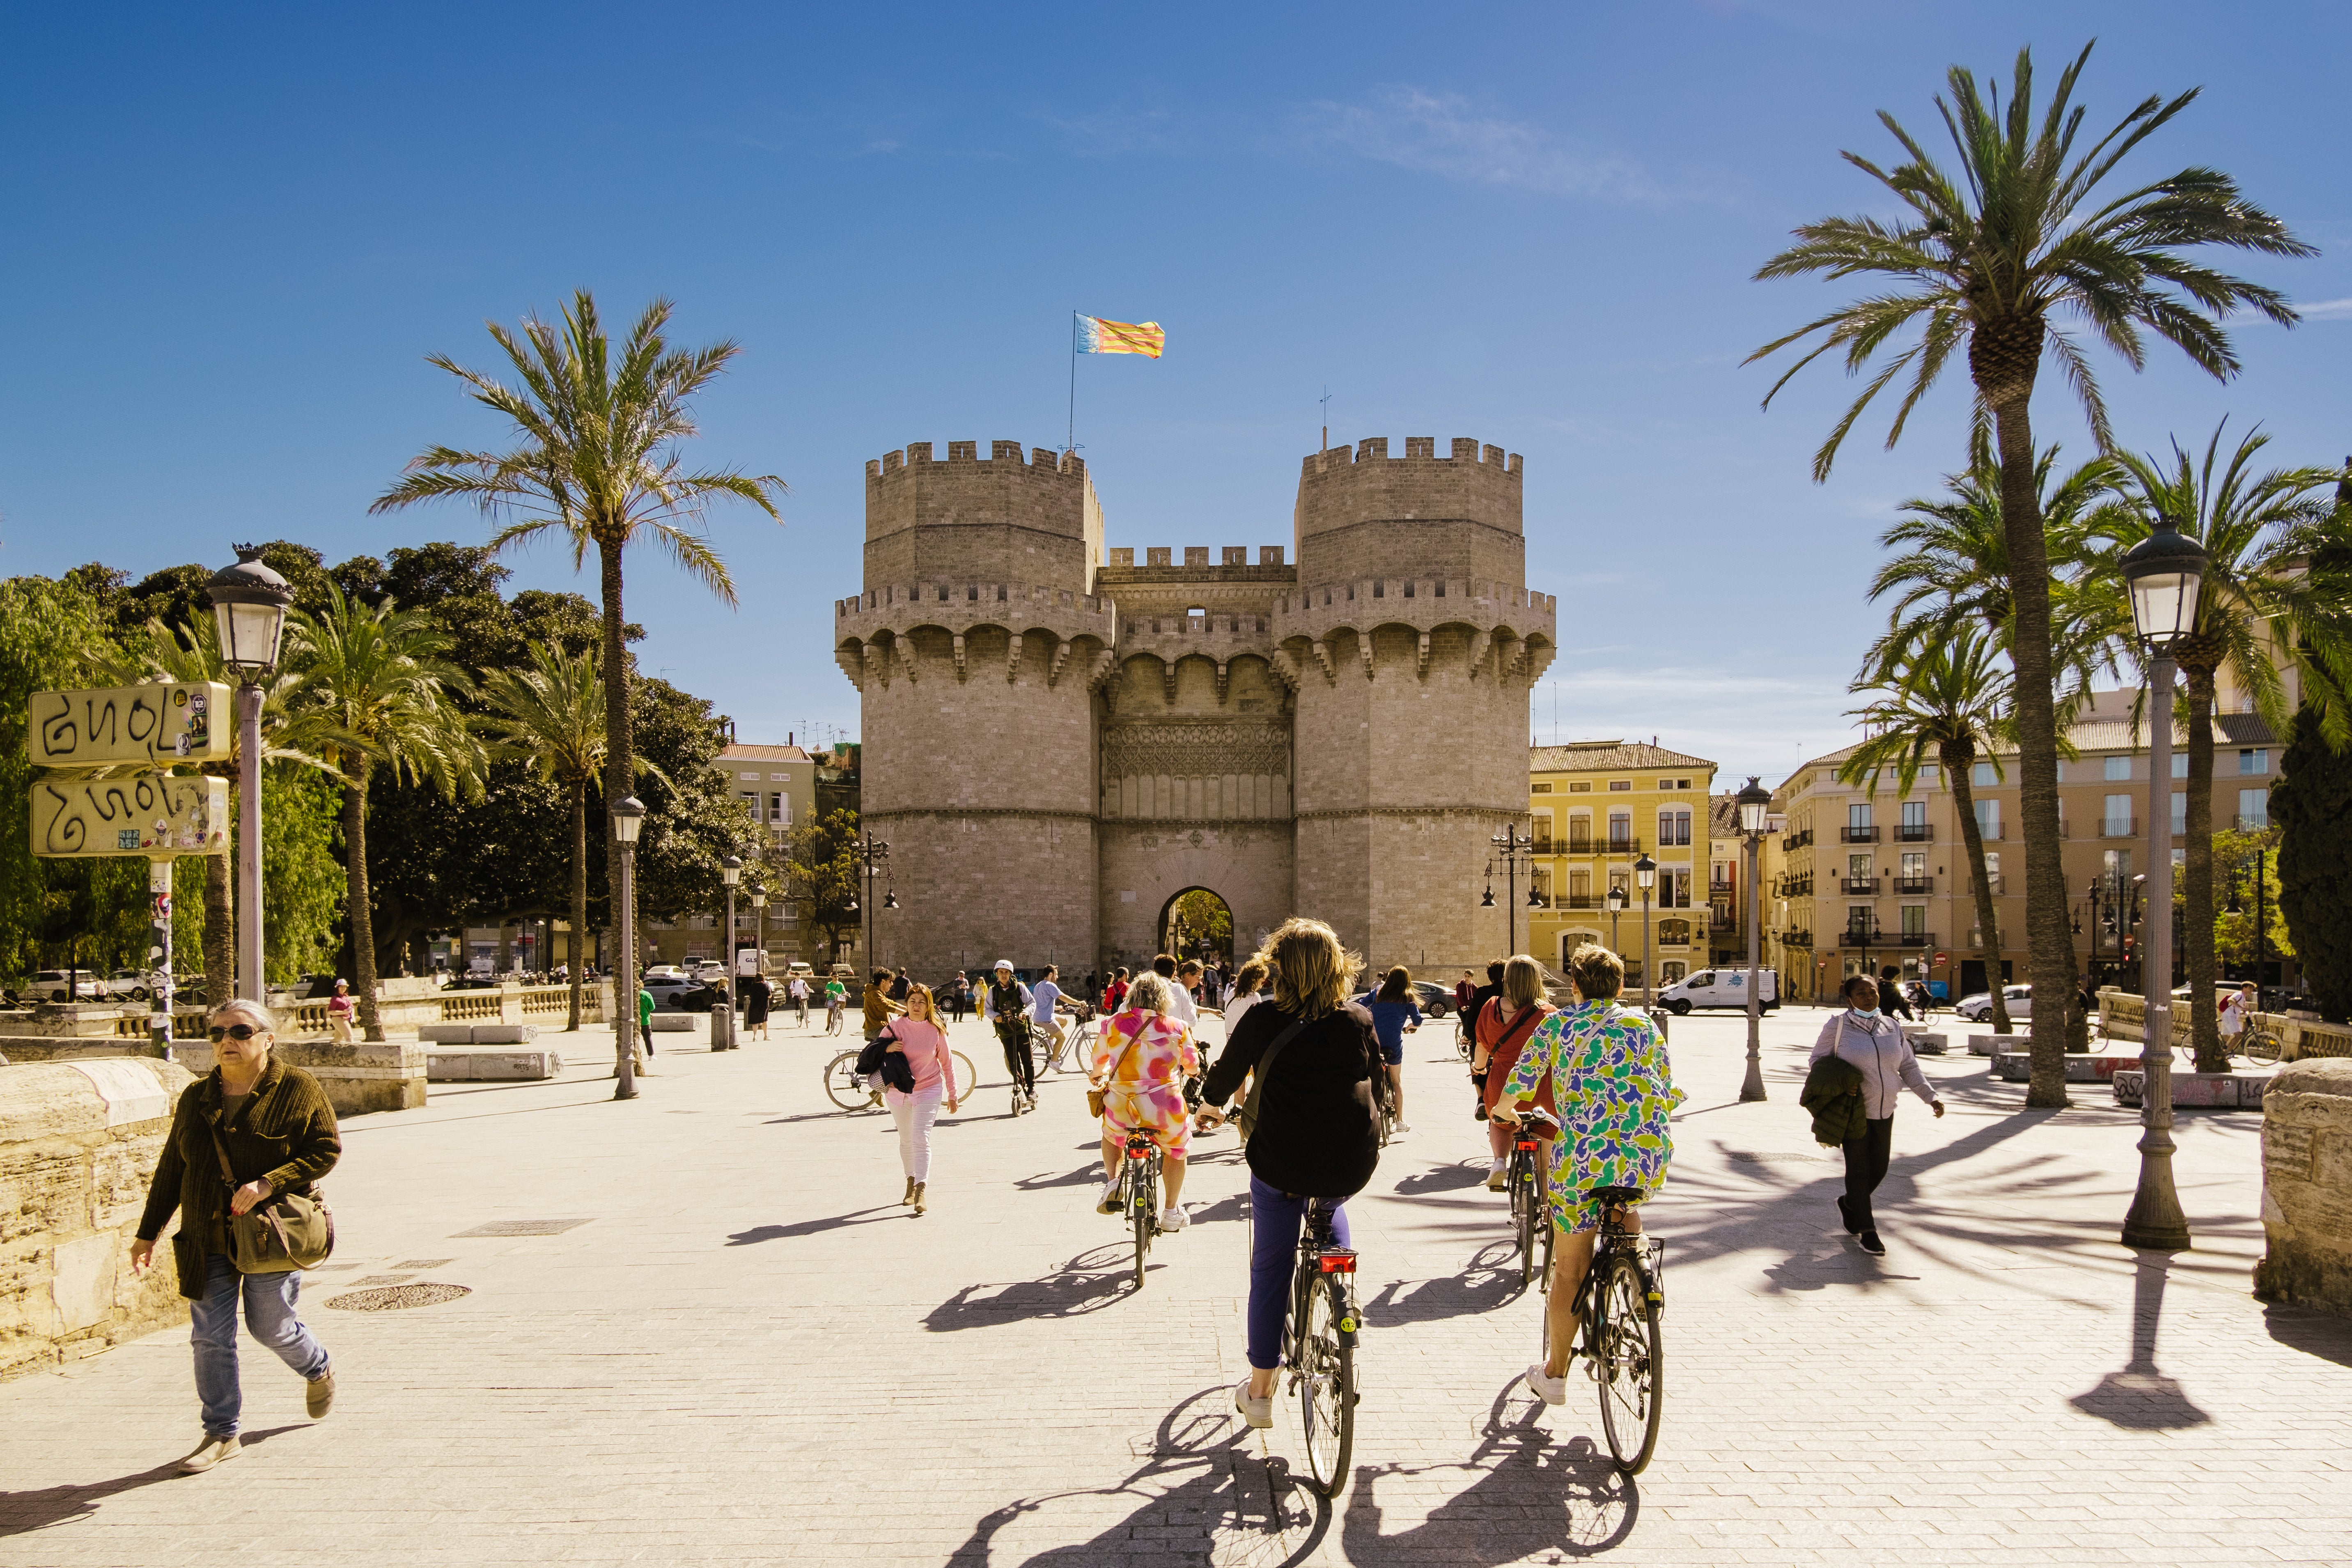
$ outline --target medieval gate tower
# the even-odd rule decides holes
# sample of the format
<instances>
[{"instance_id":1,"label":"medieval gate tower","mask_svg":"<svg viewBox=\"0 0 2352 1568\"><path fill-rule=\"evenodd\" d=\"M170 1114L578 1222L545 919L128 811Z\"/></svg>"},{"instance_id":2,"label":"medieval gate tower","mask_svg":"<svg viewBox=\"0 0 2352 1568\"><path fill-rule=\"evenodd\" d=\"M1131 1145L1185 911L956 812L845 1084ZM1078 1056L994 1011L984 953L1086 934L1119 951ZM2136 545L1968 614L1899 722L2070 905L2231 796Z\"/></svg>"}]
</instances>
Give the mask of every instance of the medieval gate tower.
<instances>
[{"instance_id":1,"label":"medieval gate tower","mask_svg":"<svg viewBox=\"0 0 2352 1568\"><path fill-rule=\"evenodd\" d=\"M1237 952L1293 912L1322 918L1370 960L1442 975L1503 952L1506 910L1480 903L1490 836L1526 816L1528 692L1555 653L1555 600L1525 589L1521 458L1459 437L1442 458L1432 437L1410 437L1400 458L1378 437L1304 459L1287 565L1285 547L1186 549L1104 550L1102 510L1083 460L1045 448L952 442L943 461L923 442L867 464L865 592L836 603L836 658L861 695L865 822L887 842L900 908L877 916L875 959L935 976L1009 958L1024 969L1056 962L1069 973L1150 958L1177 895L1206 888L1231 907Z\"/></svg>"}]
</instances>

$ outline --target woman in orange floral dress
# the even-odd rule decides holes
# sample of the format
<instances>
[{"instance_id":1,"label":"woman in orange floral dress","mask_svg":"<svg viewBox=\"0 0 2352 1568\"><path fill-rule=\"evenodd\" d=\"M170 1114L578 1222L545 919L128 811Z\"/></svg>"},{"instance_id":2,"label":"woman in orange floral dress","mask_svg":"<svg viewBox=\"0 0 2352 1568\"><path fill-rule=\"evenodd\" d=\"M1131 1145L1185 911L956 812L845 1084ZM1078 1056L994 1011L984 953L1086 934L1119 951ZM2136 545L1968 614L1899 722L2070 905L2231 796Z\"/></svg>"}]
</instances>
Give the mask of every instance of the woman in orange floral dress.
<instances>
[{"instance_id":1,"label":"woman in orange floral dress","mask_svg":"<svg viewBox=\"0 0 2352 1568\"><path fill-rule=\"evenodd\" d=\"M1102 1149L1106 1178L1097 1206L1102 1214L1118 1214L1118 1186L1128 1133L1140 1130L1161 1150L1165 1198L1160 1226L1163 1231L1182 1230L1190 1217L1180 1206L1192 1123L1183 1091L1185 1079L1201 1072L1200 1054L1188 1028L1169 1012L1174 1005L1171 982L1149 973L1136 980L1126 999L1126 1008L1103 1022L1088 1067L1089 1081L1106 1094Z\"/></svg>"}]
</instances>

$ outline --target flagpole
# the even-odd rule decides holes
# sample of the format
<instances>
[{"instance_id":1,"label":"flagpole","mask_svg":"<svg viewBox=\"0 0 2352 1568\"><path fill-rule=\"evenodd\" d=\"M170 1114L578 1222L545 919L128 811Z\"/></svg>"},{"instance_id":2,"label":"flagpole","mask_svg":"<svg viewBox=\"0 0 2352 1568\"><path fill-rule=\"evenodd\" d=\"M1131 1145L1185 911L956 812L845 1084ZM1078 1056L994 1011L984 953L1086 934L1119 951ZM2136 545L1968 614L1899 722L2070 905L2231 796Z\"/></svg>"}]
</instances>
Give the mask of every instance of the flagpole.
<instances>
[{"instance_id":1,"label":"flagpole","mask_svg":"<svg viewBox=\"0 0 2352 1568\"><path fill-rule=\"evenodd\" d=\"M1077 351L1079 313L1074 309L1073 313L1070 363L1069 424L1066 438L1066 450L1075 450L1075 372Z\"/></svg>"}]
</instances>

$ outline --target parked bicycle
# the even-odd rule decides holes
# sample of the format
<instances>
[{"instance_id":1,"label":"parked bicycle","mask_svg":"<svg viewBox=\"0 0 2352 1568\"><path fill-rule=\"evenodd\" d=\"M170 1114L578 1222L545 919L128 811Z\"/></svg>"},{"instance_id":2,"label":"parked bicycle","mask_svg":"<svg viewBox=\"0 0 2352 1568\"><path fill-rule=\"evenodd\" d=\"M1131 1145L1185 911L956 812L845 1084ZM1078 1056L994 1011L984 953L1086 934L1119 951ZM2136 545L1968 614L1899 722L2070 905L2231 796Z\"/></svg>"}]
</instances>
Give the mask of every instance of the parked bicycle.
<instances>
[{"instance_id":1,"label":"parked bicycle","mask_svg":"<svg viewBox=\"0 0 2352 1568\"><path fill-rule=\"evenodd\" d=\"M1359 1254L1337 1241L1331 1218L1337 1204L1318 1198L1307 1205L1283 1331L1281 1365L1289 1371L1288 1389L1298 1394L1303 1438L1314 1487L1326 1499L1336 1499L1349 1477L1357 1405L1360 1398L1353 1361L1360 1324L1353 1288Z\"/></svg>"},{"instance_id":2,"label":"parked bicycle","mask_svg":"<svg viewBox=\"0 0 2352 1568\"><path fill-rule=\"evenodd\" d=\"M1133 1282L1139 1291L1145 1284L1147 1258L1153 1238L1160 1233L1161 1156L1158 1144L1140 1129L1127 1132L1120 1177L1120 1205L1131 1221L1134 1241Z\"/></svg>"}]
</instances>

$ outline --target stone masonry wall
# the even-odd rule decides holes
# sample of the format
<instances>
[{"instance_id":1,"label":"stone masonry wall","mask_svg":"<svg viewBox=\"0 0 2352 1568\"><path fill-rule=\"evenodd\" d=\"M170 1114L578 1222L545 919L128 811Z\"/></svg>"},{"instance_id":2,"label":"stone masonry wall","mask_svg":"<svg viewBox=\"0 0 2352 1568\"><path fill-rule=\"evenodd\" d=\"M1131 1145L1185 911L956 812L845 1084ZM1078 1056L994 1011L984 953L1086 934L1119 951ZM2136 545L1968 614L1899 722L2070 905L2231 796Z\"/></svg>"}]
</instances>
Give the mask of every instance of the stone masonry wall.
<instances>
[{"instance_id":1,"label":"stone masonry wall","mask_svg":"<svg viewBox=\"0 0 2352 1568\"><path fill-rule=\"evenodd\" d=\"M118 1058L86 1062L0 1067L0 1380L58 1366L185 1319L167 1246L158 1245L158 1265L142 1278L131 1274L129 1250L178 1097L194 1079L174 1063L151 1058Z\"/></svg>"},{"instance_id":2,"label":"stone masonry wall","mask_svg":"<svg viewBox=\"0 0 2352 1568\"><path fill-rule=\"evenodd\" d=\"M1294 514L1300 584L1361 577L1455 576L1525 584L1525 557L1522 517L1523 458L1469 438L1454 438L1451 458L1438 458L1432 437L1408 437L1403 458L1390 458L1388 438L1372 437L1353 450L1342 446L1305 458Z\"/></svg>"},{"instance_id":3,"label":"stone masonry wall","mask_svg":"<svg viewBox=\"0 0 2352 1568\"><path fill-rule=\"evenodd\" d=\"M1101 562L1102 516L1082 458L1040 447L1024 462L1019 442L998 440L987 460L978 458L976 442L950 442L947 459L933 459L931 443L916 443L866 465L866 585L940 581L1037 584L1092 593L1091 569Z\"/></svg>"},{"instance_id":4,"label":"stone masonry wall","mask_svg":"<svg viewBox=\"0 0 2352 1568\"><path fill-rule=\"evenodd\" d=\"M2255 1270L2255 1291L2260 1295L2352 1317L2352 1059L2326 1059L2294 1062L2278 1071L2263 1099L2263 1193L2261 1215L2268 1246Z\"/></svg>"}]
</instances>

